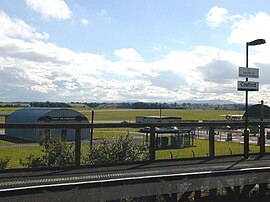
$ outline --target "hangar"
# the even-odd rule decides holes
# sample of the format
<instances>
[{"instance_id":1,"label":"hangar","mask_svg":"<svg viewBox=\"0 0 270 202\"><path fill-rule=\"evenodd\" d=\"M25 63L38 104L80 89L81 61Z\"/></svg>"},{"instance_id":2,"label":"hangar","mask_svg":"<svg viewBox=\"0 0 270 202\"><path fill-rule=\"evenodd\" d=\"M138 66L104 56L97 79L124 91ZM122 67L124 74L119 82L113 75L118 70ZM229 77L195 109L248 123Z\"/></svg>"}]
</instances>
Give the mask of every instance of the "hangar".
<instances>
[{"instance_id":1,"label":"hangar","mask_svg":"<svg viewBox=\"0 0 270 202\"><path fill-rule=\"evenodd\" d=\"M257 105L253 105L248 108L248 119L251 120L259 120L261 119L266 120L270 120L270 107L266 105L260 104L255 104ZM244 113L243 118L244 119L245 119L246 113Z\"/></svg>"},{"instance_id":2,"label":"hangar","mask_svg":"<svg viewBox=\"0 0 270 202\"><path fill-rule=\"evenodd\" d=\"M60 123L58 124L69 123L73 124L77 123L84 124L88 124L89 122L86 116L74 110L65 108L47 108L31 107L27 107L16 111L10 114L6 119L6 123L25 123L29 124L34 123L32 124L41 123L54 123L52 124ZM7 136L10 136L26 140L33 141L39 141L41 132L46 129L28 129L20 128L17 129L13 128L7 128L5 132ZM75 140L75 129L59 128L57 129L50 129L51 134L54 136L60 137L67 140ZM90 137L90 128L83 128L81 131L81 139L86 139Z\"/></svg>"}]
</instances>

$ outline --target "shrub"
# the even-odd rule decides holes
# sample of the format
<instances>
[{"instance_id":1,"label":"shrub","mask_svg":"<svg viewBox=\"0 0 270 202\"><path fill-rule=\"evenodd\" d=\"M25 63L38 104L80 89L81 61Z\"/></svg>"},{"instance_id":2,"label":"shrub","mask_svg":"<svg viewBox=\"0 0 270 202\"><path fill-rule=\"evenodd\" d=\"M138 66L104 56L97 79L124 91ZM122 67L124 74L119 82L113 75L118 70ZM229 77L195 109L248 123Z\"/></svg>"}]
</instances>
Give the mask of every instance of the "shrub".
<instances>
[{"instance_id":1,"label":"shrub","mask_svg":"<svg viewBox=\"0 0 270 202\"><path fill-rule=\"evenodd\" d=\"M6 156L8 157L0 158L0 170L2 170L6 168L8 163L10 159L10 157Z\"/></svg>"},{"instance_id":2,"label":"shrub","mask_svg":"<svg viewBox=\"0 0 270 202\"><path fill-rule=\"evenodd\" d=\"M32 154L29 155L29 156L25 158L25 160L20 159L20 163L23 167L34 168L41 167L45 167L46 165L46 164L43 158L41 157L37 157Z\"/></svg>"},{"instance_id":3,"label":"shrub","mask_svg":"<svg viewBox=\"0 0 270 202\"><path fill-rule=\"evenodd\" d=\"M62 140L61 138L52 136L50 132L46 130L46 132L41 133L40 143L39 141L40 146L44 146L42 150L43 154L41 157L37 157L32 154L31 154L24 160L20 159L20 164L24 166L25 167L59 167L75 165L75 147L73 143L68 144L67 142Z\"/></svg>"},{"instance_id":4,"label":"shrub","mask_svg":"<svg viewBox=\"0 0 270 202\"><path fill-rule=\"evenodd\" d=\"M126 137L121 136L120 138L114 140L113 144L109 144L107 140L102 140L102 144L90 147L88 155L85 159L85 163L94 164L116 163L121 162L129 162L133 161L144 160L148 158L149 157L148 146L145 144L135 144L132 142L132 138L127 135Z\"/></svg>"}]
</instances>

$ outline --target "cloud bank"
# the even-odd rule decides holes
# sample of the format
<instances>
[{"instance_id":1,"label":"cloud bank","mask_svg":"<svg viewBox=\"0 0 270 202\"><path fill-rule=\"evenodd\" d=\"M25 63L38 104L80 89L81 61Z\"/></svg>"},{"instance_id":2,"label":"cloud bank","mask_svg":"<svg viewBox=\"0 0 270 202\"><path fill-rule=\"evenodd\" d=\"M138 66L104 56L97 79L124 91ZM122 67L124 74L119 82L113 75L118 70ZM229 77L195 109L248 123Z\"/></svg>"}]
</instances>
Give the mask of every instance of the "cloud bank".
<instances>
[{"instance_id":1,"label":"cloud bank","mask_svg":"<svg viewBox=\"0 0 270 202\"><path fill-rule=\"evenodd\" d=\"M77 51L60 46L50 41L50 37L47 33L38 31L32 26L19 19L9 17L4 11L0 10L0 53L0 100L5 101L78 101L82 102L103 101L135 101L170 102L190 100L233 100L237 102L243 102L243 93L236 90L238 67L244 65L245 55L233 50L224 50L212 46L198 45L186 50L172 50L151 62L147 62L142 55L134 47L123 47L114 51L116 59L110 60L104 55L99 55L94 53ZM221 23L231 23L231 32L227 39L228 44L238 44L259 35L270 41L269 27L263 25L260 21L270 22L270 15L261 12L254 15L245 15L241 16L231 15L225 8L213 7L206 16L206 23L212 28L216 27ZM65 2L60 0L50 1L27 0L27 5L45 18L66 19L70 18L72 13ZM270 60L267 47L253 49L251 63L252 67L259 67L262 75L261 91L266 96L270 95L268 91L269 85L268 78L264 75L269 75ZM260 98L260 94L256 91L250 99L255 102ZM249 31L256 26L257 33ZM106 15L105 10L99 14ZM88 24L85 20L82 24Z\"/></svg>"}]
</instances>

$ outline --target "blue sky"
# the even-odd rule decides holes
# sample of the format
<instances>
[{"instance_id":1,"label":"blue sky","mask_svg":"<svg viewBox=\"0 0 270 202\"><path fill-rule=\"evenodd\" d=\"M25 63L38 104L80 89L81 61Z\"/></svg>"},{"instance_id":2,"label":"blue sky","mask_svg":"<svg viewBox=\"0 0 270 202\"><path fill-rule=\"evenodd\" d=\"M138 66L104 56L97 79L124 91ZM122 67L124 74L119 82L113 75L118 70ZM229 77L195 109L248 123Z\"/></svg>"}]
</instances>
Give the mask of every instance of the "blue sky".
<instances>
[{"instance_id":1,"label":"blue sky","mask_svg":"<svg viewBox=\"0 0 270 202\"><path fill-rule=\"evenodd\" d=\"M86 1L76 0L21 0L15 1L1 0L0 15L0 101L63 101L67 102L76 101L83 102L138 101L161 102L217 100L234 101L238 103L244 103L244 92L237 92L237 80L244 80L238 77L238 66L245 66L245 43L258 38L262 38L270 42L270 13L267 9L270 5L268 1L223 0L219 1L209 0L204 1L186 0L138 0L134 1L118 0L92 0ZM270 84L268 77L270 70L269 43L259 46L250 47L249 56L250 67L260 68L260 78L256 80L260 82L260 92L250 92L250 103L256 103L263 98L267 102Z\"/></svg>"}]
</instances>

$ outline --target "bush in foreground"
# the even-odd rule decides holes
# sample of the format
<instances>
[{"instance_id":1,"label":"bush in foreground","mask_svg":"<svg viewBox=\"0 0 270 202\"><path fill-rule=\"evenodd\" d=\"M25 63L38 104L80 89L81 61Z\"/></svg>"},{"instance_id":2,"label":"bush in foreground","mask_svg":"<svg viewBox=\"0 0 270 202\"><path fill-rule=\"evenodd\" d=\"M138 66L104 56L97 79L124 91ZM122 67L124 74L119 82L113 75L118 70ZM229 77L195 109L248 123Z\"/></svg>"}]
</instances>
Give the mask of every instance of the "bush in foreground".
<instances>
[{"instance_id":1,"label":"bush in foreground","mask_svg":"<svg viewBox=\"0 0 270 202\"><path fill-rule=\"evenodd\" d=\"M114 139L113 143L109 144L107 140L103 140L100 145L91 146L88 151L83 155L85 156L83 159L85 164L103 164L110 163L129 162L143 160L147 159L149 157L148 146L145 144L134 144L131 137L127 136ZM73 143L68 144L68 143L57 137L53 137L49 132L41 134L40 146L43 146L42 155L40 156L36 156L32 154L25 158L20 160L20 164L25 167L31 168L46 167L58 167L71 166L75 165L75 147Z\"/></svg>"},{"instance_id":2,"label":"bush in foreground","mask_svg":"<svg viewBox=\"0 0 270 202\"><path fill-rule=\"evenodd\" d=\"M5 158L0 158L0 170L2 170L6 168L10 159L10 157L3 157Z\"/></svg>"},{"instance_id":3,"label":"bush in foreground","mask_svg":"<svg viewBox=\"0 0 270 202\"><path fill-rule=\"evenodd\" d=\"M134 144L132 140L132 138L127 135L126 137L121 136L120 138L114 140L112 144L109 144L107 140L102 140L102 143L99 145L91 146L89 150L88 154L84 159L85 163L88 164L103 164L110 163L129 162L143 160L147 159L149 157L148 146L145 144Z\"/></svg>"},{"instance_id":4,"label":"bush in foreground","mask_svg":"<svg viewBox=\"0 0 270 202\"><path fill-rule=\"evenodd\" d=\"M20 163L20 164L25 167L31 168L44 167L57 167L70 166L75 165L75 147L73 143L69 144L65 141L58 137L56 137L52 136L50 132L48 131L41 134L41 138L39 144L43 147L42 151L43 155L39 156L34 156L36 155L31 154L23 160L21 158Z\"/></svg>"}]
</instances>

